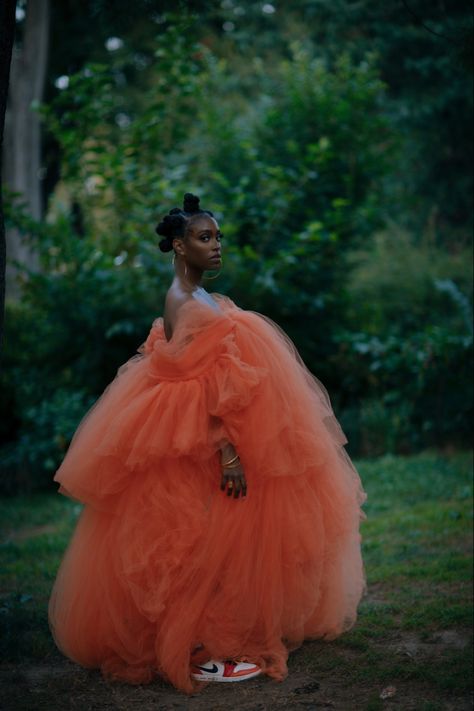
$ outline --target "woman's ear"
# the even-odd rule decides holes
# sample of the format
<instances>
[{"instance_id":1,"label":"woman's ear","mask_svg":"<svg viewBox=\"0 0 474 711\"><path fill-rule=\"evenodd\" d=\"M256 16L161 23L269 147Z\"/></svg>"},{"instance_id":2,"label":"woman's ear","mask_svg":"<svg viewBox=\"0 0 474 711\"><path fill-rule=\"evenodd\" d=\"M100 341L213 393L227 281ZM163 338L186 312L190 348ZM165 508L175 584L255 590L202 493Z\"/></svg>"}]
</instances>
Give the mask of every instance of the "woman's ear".
<instances>
[{"instance_id":1,"label":"woman's ear","mask_svg":"<svg viewBox=\"0 0 474 711\"><path fill-rule=\"evenodd\" d=\"M182 256L184 256L185 253L184 246L182 238L174 238L172 242L173 249L174 249L176 253Z\"/></svg>"}]
</instances>

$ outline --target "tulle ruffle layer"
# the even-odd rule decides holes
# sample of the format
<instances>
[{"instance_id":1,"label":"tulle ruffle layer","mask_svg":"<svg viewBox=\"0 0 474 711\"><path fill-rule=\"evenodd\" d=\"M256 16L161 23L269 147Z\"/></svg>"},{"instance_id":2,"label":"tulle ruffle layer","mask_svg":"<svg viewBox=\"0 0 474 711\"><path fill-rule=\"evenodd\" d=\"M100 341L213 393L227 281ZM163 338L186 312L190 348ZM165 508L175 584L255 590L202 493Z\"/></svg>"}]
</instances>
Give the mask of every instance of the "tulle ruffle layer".
<instances>
[{"instance_id":1,"label":"tulle ruffle layer","mask_svg":"<svg viewBox=\"0 0 474 711\"><path fill-rule=\"evenodd\" d=\"M288 651L310 637L333 639L354 624L365 581L360 551L359 523L365 516L360 507L366 498L357 472L344 449L346 439L332 411L325 387L307 370L289 338L271 319L238 308L229 298L215 295L220 312L193 300L185 305L171 342L166 342L162 318L156 320L140 352L119 369L117 376L82 421L55 477L61 492L88 505L84 509L57 576L50 601L49 616L54 638L64 653L84 666L100 667L106 676L146 684L157 672L183 691L193 691L189 670L190 661L233 657L247 658L261 664L267 674L279 680L285 677ZM240 456L248 483L248 498L234 501L220 491L220 444L231 440ZM205 647L193 656L198 644Z\"/></svg>"}]
</instances>

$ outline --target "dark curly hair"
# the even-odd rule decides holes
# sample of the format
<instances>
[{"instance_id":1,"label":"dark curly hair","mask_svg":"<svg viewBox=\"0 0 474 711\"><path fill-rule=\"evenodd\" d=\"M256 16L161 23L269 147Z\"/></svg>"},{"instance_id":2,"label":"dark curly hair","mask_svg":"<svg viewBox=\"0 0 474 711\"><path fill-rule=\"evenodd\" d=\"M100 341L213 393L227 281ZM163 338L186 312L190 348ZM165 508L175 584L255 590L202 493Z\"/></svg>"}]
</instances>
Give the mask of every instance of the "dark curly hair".
<instances>
[{"instance_id":1,"label":"dark curly hair","mask_svg":"<svg viewBox=\"0 0 474 711\"><path fill-rule=\"evenodd\" d=\"M200 201L199 197L190 193L185 193L183 201L183 209L176 207L170 210L168 214L162 219L155 229L156 233L165 237L159 241L159 247L161 251L166 252L173 250L172 242L174 237L184 237L188 223L193 216L200 214L206 214L214 218L212 211L200 209L199 205Z\"/></svg>"}]
</instances>

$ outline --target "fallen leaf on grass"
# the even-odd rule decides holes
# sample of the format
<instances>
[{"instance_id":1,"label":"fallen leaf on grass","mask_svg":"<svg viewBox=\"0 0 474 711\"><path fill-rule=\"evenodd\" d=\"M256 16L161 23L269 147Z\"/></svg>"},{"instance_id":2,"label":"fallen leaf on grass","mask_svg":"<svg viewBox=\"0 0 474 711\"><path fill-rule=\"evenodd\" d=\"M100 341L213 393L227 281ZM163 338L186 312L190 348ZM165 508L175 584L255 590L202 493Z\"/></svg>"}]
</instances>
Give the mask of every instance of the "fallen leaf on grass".
<instances>
[{"instance_id":1,"label":"fallen leaf on grass","mask_svg":"<svg viewBox=\"0 0 474 711\"><path fill-rule=\"evenodd\" d=\"M395 696L396 692L396 687L394 686L389 686L384 688L380 694L380 698L383 699L389 698Z\"/></svg>"}]
</instances>

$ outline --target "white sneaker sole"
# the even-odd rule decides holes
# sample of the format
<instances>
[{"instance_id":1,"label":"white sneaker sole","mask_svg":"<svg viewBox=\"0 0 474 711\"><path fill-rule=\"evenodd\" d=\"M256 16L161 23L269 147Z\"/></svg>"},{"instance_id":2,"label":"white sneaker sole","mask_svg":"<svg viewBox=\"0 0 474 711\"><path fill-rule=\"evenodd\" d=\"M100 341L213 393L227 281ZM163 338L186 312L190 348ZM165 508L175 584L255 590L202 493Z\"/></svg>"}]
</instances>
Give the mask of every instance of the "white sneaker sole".
<instances>
[{"instance_id":1,"label":"white sneaker sole","mask_svg":"<svg viewBox=\"0 0 474 711\"><path fill-rule=\"evenodd\" d=\"M254 671L242 676L230 677L223 677L219 675L213 674L206 674L205 672L201 674L191 674L192 678L198 681L209 681L222 683L227 682L237 682L244 681L248 679L253 678L261 674L261 669Z\"/></svg>"}]
</instances>

